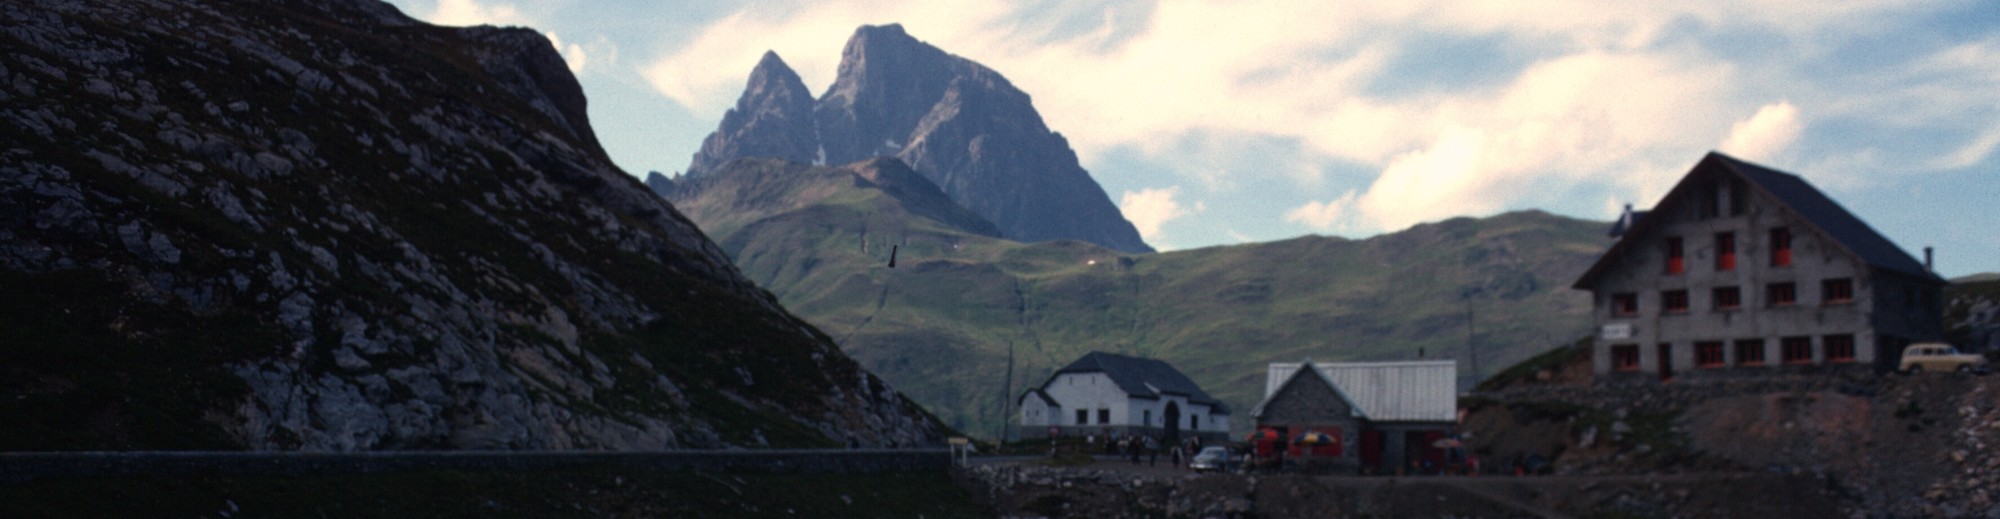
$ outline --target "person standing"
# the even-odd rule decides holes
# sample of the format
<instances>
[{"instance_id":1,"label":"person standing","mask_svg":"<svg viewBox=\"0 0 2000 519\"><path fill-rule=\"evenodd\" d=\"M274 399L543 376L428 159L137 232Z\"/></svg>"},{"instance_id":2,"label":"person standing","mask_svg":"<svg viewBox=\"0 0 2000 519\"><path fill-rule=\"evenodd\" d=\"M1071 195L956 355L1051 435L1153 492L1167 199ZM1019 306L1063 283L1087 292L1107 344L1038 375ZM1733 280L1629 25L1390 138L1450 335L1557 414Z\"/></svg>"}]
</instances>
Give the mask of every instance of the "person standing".
<instances>
[{"instance_id":1,"label":"person standing","mask_svg":"<svg viewBox=\"0 0 2000 519\"><path fill-rule=\"evenodd\" d=\"M1184 469L1183 464L1184 448L1181 444L1177 444L1172 447L1171 454L1171 459L1173 466L1176 470Z\"/></svg>"},{"instance_id":2,"label":"person standing","mask_svg":"<svg viewBox=\"0 0 2000 519\"><path fill-rule=\"evenodd\" d=\"M1144 445L1148 459L1148 466L1156 466L1158 455L1158 445L1153 436L1146 436Z\"/></svg>"}]
</instances>

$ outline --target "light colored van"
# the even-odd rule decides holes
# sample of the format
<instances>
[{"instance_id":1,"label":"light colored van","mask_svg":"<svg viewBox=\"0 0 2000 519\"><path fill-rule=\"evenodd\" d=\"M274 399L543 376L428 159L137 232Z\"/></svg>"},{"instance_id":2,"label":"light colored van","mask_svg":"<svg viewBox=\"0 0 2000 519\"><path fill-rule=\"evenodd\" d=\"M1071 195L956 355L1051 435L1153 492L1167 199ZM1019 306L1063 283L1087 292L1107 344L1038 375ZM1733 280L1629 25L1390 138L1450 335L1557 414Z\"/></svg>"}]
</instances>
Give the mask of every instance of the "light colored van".
<instances>
[{"instance_id":1,"label":"light colored van","mask_svg":"<svg viewBox=\"0 0 2000 519\"><path fill-rule=\"evenodd\" d=\"M1905 350L1898 368L1905 373L1913 373L1926 371L1941 372L1945 371L1978 372L1986 372L1988 361L1984 356L1962 353L1946 343L1919 343L1908 346Z\"/></svg>"}]
</instances>

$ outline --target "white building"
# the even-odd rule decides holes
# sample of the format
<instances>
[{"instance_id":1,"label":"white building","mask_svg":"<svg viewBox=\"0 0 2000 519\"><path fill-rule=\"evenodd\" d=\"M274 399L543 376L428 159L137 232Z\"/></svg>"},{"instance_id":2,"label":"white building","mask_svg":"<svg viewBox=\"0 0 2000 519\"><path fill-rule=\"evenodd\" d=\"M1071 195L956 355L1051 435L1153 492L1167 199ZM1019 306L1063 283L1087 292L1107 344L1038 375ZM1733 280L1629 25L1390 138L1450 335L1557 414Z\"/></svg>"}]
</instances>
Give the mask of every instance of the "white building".
<instances>
[{"instance_id":1,"label":"white building","mask_svg":"<svg viewBox=\"0 0 2000 519\"><path fill-rule=\"evenodd\" d=\"M1185 375L1163 361L1099 352L1091 352L1055 373L1041 386L1022 395L1019 402L1021 435L1028 438L1046 437L1052 433L1068 436L1116 432L1177 438L1185 434L1196 434L1205 439L1220 440L1226 438L1230 425L1228 407L1211 397Z\"/></svg>"}]
</instances>

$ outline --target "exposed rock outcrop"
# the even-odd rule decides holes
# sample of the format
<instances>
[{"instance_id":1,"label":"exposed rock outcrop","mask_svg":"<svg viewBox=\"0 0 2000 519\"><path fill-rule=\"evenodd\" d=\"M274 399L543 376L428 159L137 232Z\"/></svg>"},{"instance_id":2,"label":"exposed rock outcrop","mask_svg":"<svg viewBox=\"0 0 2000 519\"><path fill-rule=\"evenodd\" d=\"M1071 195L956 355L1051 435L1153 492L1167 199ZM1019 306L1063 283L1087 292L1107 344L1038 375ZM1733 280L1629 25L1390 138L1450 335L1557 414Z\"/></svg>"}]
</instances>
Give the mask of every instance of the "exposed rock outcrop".
<instances>
[{"instance_id":1,"label":"exposed rock outcrop","mask_svg":"<svg viewBox=\"0 0 2000 519\"><path fill-rule=\"evenodd\" d=\"M824 153L820 151L813 122L813 99L800 78L773 52L767 51L752 72L743 94L735 107L726 113L719 129L706 138L685 173L693 179L705 176L729 160L740 157L766 157L805 163L824 163Z\"/></svg>"},{"instance_id":2,"label":"exposed rock outcrop","mask_svg":"<svg viewBox=\"0 0 2000 519\"><path fill-rule=\"evenodd\" d=\"M944 428L739 274L722 252L677 211L609 162L590 129L583 93L546 38L529 29L443 28L417 23L378 1L31 0L0 12L0 143L0 323L10 334L0 358L0 449L244 448L265 450L492 449L653 449L678 447L937 444Z\"/></svg>"}]
</instances>

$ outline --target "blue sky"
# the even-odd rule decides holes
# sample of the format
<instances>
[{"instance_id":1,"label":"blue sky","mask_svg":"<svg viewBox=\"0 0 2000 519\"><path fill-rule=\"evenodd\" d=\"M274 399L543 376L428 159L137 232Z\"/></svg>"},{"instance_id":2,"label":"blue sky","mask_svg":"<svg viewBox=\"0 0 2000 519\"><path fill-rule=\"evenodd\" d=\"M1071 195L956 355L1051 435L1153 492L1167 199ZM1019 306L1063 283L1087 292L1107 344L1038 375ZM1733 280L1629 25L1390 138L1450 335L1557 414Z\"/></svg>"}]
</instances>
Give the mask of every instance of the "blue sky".
<instances>
[{"instance_id":1,"label":"blue sky","mask_svg":"<svg viewBox=\"0 0 2000 519\"><path fill-rule=\"evenodd\" d=\"M869 1L668 2L615 0L392 0L410 15L442 25L524 25L545 32L587 90L594 127L613 159L631 174L680 171L740 92L750 69L766 49L778 51L816 94L831 84L843 41L861 24L901 23L917 38L996 69L1029 94L1051 128L1069 138L1087 168L1153 246L1166 250L1323 234L1360 238L1445 218L1531 208L1607 221L1626 203L1648 207L1710 149L1802 175L1916 256L1926 244L1938 247L1938 270L1947 277L2000 270L2000 46L2000 5L1976 1L1707 1L1625 3L1577 0L1465 2L1097 1Z\"/></svg>"}]
</instances>

